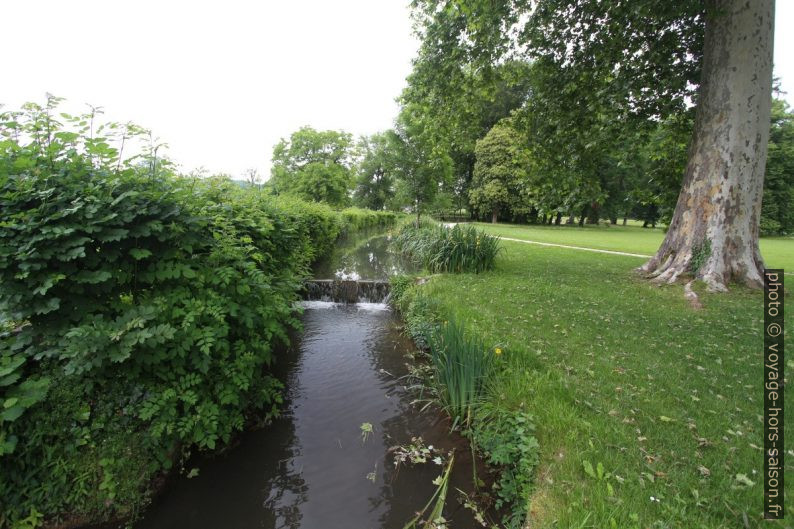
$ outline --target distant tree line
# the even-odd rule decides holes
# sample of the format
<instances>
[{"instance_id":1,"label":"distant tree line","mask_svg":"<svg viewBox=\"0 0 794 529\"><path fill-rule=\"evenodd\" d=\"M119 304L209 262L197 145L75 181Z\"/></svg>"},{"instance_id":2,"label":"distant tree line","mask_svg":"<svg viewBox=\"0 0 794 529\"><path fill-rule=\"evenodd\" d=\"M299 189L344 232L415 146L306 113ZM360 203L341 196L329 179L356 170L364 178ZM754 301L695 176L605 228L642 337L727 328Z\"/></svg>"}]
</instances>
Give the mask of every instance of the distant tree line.
<instances>
[{"instance_id":1,"label":"distant tree line","mask_svg":"<svg viewBox=\"0 0 794 529\"><path fill-rule=\"evenodd\" d=\"M591 224L605 221L619 225L636 218L649 227L669 222L681 185L693 123L693 112L687 109L662 121L649 120L642 128L622 128L609 147L592 145L588 149L587 170L582 169L582 153L569 153L569 158L544 151L542 142L532 142L532 134L541 134L544 124L531 113L531 65L506 65L511 80L491 80L490 89L478 89L481 99L467 106L467 115L451 118L406 101L394 128L354 140L351 134L340 131L319 131L304 126L274 147L272 175L263 187L274 194L290 194L338 207L355 206L376 210L406 210L414 213L462 211L472 219L539 224ZM767 235L794 233L794 115L786 102L775 98L773 105L760 232ZM402 97L407 101L413 90L409 84ZM453 142L442 131L458 139Z\"/></svg>"}]
</instances>

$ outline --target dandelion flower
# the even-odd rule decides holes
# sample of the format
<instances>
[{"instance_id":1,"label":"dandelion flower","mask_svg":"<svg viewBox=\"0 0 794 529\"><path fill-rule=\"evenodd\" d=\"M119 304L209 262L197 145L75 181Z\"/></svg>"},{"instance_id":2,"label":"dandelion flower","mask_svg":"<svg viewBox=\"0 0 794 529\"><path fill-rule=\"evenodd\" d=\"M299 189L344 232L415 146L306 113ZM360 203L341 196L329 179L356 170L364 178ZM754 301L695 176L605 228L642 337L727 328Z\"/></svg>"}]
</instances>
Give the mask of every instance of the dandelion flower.
<instances>
[{"instance_id":1,"label":"dandelion flower","mask_svg":"<svg viewBox=\"0 0 794 529\"><path fill-rule=\"evenodd\" d=\"M496 355L501 355L502 353L502 349L498 347L494 349L494 351Z\"/></svg>"}]
</instances>

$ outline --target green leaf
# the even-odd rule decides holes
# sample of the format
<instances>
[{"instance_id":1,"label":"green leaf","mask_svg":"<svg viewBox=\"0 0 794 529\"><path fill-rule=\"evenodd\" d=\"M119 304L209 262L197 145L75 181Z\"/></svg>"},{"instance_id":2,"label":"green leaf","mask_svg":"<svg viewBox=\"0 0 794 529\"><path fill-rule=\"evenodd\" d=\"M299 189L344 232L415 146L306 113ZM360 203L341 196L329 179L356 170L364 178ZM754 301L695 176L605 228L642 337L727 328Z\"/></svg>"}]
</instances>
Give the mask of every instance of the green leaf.
<instances>
[{"instance_id":1,"label":"green leaf","mask_svg":"<svg viewBox=\"0 0 794 529\"><path fill-rule=\"evenodd\" d=\"M143 259L152 255L151 251L147 249L133 248L129 252L132 257L137 260Z\"/></svg>"},{"instance_id":2,"label":"green leaf","mask_svg":"<svg viewBox=\"0 0 794 529\"><path fill-rule=\"evenodd\" d=\"M597 479L597 477L592 465L588 460L584 460L582 463L584 471L587 475L595 479Z\"/></svg>"},{"instance_id":3,"label":"green leaf","mask_svg":"<svg viewBox=\"0 0 794 529\"><path fill-rule=\"evenodd\" d=\"M0 415L0 421L13 421L20 417L23 413L25 409L23 406L17 405L4 410Z\"/></svg>"}]
</instances>

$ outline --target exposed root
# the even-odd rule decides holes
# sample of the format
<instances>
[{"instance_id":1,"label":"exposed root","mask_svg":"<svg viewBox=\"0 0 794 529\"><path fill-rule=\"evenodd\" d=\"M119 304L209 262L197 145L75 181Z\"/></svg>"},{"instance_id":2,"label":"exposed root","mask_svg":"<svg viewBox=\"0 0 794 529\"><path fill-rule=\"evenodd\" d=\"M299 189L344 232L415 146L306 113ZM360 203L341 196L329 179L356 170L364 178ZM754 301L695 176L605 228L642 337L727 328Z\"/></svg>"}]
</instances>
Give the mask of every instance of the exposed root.
<instances>
[{"instance_id":1,"label":"exposed root","mask_svg":"<svg viewBox=\"0 0 794 529\"><path fill-rule=\"evenodd\" d=\"M728 292L728 289L722 276L716 274L710 273L702 275L701 279L706 283L708 292Z\"/></svg>"},{"instance_id":2,"label":"exposed root","mask_svg":"<svg viewBox=\"0 0 794 529\"><path fill-rule=\"evenodd\" d=\"M699 299L697 295L692 289L692 284L694 283L694 279L685 284L684 289L684 294L685 298L689 301L690 305L693 309L702 309L703 306Z\"/></svg>"}]
</instances>

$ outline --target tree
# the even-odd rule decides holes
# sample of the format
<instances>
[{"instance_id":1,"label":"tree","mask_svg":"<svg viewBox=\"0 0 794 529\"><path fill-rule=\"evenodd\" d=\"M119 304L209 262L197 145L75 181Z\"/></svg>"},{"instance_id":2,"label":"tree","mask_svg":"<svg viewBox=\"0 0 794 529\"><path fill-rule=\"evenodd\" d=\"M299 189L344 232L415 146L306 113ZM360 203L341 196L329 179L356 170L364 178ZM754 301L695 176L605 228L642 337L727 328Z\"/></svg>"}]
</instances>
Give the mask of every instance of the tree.
<instances>
[{"instance_id":1,"label":"tree","mask_svg":"<svg viewBox=\"0 0 794 529\"><path fill-rule=\"evenodd\" d=\"M477 141L475 150L476 158L473 177L469 194L472 207L481 213L490 213L492 222L496 223L501 213L513 213L521 204L521 197L529 166L528 152L521 137L508 120L501 120L482 139Z\"/></svg>"},{"instance_id":2,"label":"tree","mask_svg":"<svg viewBox=\"0 0 794 529\"><path fill-rule=\"evenodd\" d=\"M707 283L712 290L726 290L727 283L733 279L755 287L763 286L763 262L758 245L764 174L767 154L771 103L774 9L774 0L739 1L725 0L714 3L714 9L707 13L703 63L694 134L682 188L668 232L659 250L641 269L660 281L673 282L680 274L690 271ZM702 248L712 249L697 270L690 270L694 255Z\"/></svg>"},{"instance_id":3,"label":"tree","mask_svg":"<svg viewBox=\"0 0 794 529\"><path fill-rule=\"evenodd\" d=\"M775 99L772 105L770 138L760 227L762 234L791 234L794 230L794 115L783 100Z\"/></svg>"},{"instance_id":4,"label":"tree","mask_svg":"<svg viewBox=\"0 0 794 529\"><path fill-rule=\"evenodd\" d=\"M645 0L461 0L451 3L434 0L415 0L413 4L428 34L448 36L422 45L431 46L441 62L472 61L484 66L525 54L548 72L542 83L533 84L533 97L551 106L541 116L562 133L549 135L559 146L569 137L587 136L602 123L602 111L624 123L658 121L683 111L692 99L698 105L688 161L677 205L665 239L655 256L640 269L659 282L672 282L687 272L706 282L711 290L725 290L730 280L760 287L763 264L758 248L758 231L767 143L772 74L773 0L707 0L702 2ZM711 250L697 270L692 270L693 256L710 246Z\"/></svg>"},{"instance_id":5,"label":"tree","mask_svg":"<svg viewBox=\"0 0 794 529\"><path fill-rule=\"evenodd\" d=\"M398 118L394 131L387 133L394 161L394 172L397 184L397 200L408 205L416 215L416 223L419 224L421 214L432 202L442 185L449 182L452 170L452 159L444 152L434 147L429 135L429 121L412 112L412 106L404 106Z\"/></svg>"},{"instance_id":6,"label":"tree","mask_svg":"<svg viewBox=\"0 0 794 529\"><path fill-rule=\"evenodd\" d=\"M251 187L259 187L260 178L258 170L255 168L250 168L245 170L245 182Z\"/></svg>"},{"instance_id":7,"label":"tree","mask_svg":"<svg viewBox=\"0 0 794 529\"><path fill-rule=\"evenodd\" d=\"M354 193L354 202L358 206L375 210L383 210L394 193L394 180L393 176L395 163L390 135L395 134L391 131L362 137L358 145L358 149L360 158L355 167L356 177L356 185Z\"/></svg>"},{"instance_id":8,"label":"tree","mask_svg":"<svg viewBox=\"0 0 794 529\"><path fill-rule=\"evenodd\" d=\"M530 88L530 65L526 62L509 60L487 69L477 68L464 60L461 64L445 62L435 55L431 46L422 46L400 100L403 106L411 106L412 112L432 124L426 141L433 144L435 150L445 152L453 164L454 182L445 190L444 195L454 195L460 209L468 197L468 189L473 176L475 160L475 142L480 139L500 120L522 105L527 99ZM439 33L434 33L426 39L446 38Z\"/></svg>"},{"instance_id":9,"label":"tree","mask_svg":"<svg viewBox=\"0 0 794 529\"><path fill-rule=\"evenodd\" d=\"M282 139L274 148L272 160L271 180L267 183L275 192L293 194L308 200L323 202L340 207L349 204L352 184L351 166L352 162L352 135L338 131L317 131L310 127L303 127L292 134L289 140Z\"/></svg>"}]
</instances>

